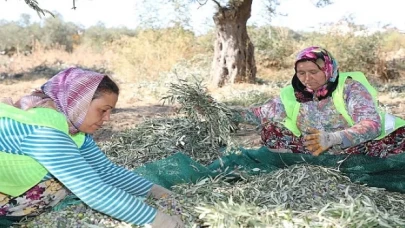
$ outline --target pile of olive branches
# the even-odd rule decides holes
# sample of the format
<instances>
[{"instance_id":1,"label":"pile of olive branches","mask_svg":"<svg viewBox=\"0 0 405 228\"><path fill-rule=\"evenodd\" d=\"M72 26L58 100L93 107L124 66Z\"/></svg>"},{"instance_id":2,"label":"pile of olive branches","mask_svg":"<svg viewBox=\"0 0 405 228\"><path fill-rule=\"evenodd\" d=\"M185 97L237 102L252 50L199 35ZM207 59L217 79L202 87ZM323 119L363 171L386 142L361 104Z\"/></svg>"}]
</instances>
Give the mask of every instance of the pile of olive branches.
<instances>
[{"instance_id":1,"label":"pile of olive branches","mask_svg":"<svg viewBox=\"0 0 405 228\"><path fill-rule=\"evenodd\" d=\"M230 134L235 130L235 126L232 120L232 111L224 105L215 101L207 92L200 82L190 83L185 80L180 80L177 84L171 83L167 96L163 97L163 104L167 103L178 106L177 117L170 117L154 119L148 119L138 125L134 128L117 134L113 136L111 141L103 142L99 144L104 152L116 163L131 168L137 167L147 162L156 161L178 152L182 152L188 155L195 160L204 164L208 164L223 154L219 149L225 147L228 149L235 145Z\"/></svg>"},{"instance_id":2,"label":"pile of olive branches","mask_svg":"<svg viewBox=\"0 0 405 228\"><path fill-rule=\"evenodd\" d=\"M232 121L232 111L225 105L214 100L212 96L208 94L206 88L202 86L202 82L198 81L192 84L185 80L179 80L178 84L171 83L168 96L162 98L164 102L174 104L178 103L180 106L178 112L186 116L191 121L198 124L206 131L208 132L207 139L212 145L219 145L228 143L230 139L230 131L235 130L235 126Z\"/></svg>"}]
</instances>

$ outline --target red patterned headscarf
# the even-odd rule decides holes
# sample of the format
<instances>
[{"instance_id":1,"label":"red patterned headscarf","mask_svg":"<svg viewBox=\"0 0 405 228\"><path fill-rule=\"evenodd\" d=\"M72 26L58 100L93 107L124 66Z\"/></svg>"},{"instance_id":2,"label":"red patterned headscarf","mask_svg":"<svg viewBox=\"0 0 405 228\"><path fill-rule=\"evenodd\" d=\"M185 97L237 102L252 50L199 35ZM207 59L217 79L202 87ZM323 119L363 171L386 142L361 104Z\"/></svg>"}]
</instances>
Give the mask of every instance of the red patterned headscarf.
<instances>
[{"instance_id":1,"label":"red patterned headscarf","mask_svg":"<svg viewBox=\"0 0 405 228\"><path fill-rule=\"evenodd\" d=\"M83 122L87 113L87 112L96 90L105 75L99 73L78 68L70 68L60 72L49 80L43 85L42 85L40 90L36 90L31 94L23 97L13 105L24 110L37 107L41 107L54 108L65 115L69 124L69 133L74 134L79 133L78 129Z\"/></svg>"}]
</instances>

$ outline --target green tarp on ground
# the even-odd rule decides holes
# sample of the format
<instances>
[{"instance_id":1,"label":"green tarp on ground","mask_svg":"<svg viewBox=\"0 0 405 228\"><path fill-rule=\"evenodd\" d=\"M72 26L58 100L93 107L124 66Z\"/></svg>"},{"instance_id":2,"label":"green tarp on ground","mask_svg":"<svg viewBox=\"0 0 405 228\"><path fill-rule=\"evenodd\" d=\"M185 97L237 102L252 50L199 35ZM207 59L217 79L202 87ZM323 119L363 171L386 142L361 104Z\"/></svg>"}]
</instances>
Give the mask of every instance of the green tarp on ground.
<instances>
[{"instance_id":1,"label":"green tarp on ground","mask_svg":"<svg viewBox=\"0 0 405 228\"><path fill-rule=\"evenodd\" d=\"M0 218L0 228L4 228L2 227L6 228L12 225L14 223L11 221L6 219Z\"/></svg>"},{"instance_id":2,"label":"green tarp on ground","mask_svg":"<svg viewBox=\"0 0 405 228\"><path fill-rule=\"evenodd\" d=\"M178 153L165 159L153 162L134 170L136 172L148 179L156 183L169 188L174 185L182 183L192 182L210 175L214 176L222 171L230 172L236 168L240 170L243 169L252 175L264 172L270 172L282 168L293 165L303 164L316 165L338 169L344 174L348 176L353 182L357 182L371 186L376 187L384 188L390 191L396 191L405 193L405 154L394 155L387 158L379 158L362 155L332 155L324 154L317 157L305 154L279 153L272 152L265 147L257 149L245 149L241 148L239 153L235 153L224 156L205 167L198 163L192 160L186 155Z\"/></svg>"},{"instance_id":3,"label":"green tarp on ground","mask_svg":"<svg viewBox=\"0 0 405 228\"><path fill-rule=\"evenodd\" d=\"M174 185L185 183L194 183L200 179L210 176L213 177L220 173L230 173L235 169L248 171L246 172L253 175L265 172L267 173L281 168L285 168L289 166L303 164L316 165L338 169L353 181L370 186L384 188L390 191L395 191L405 193L405 154L394 155L384 159L362 155L332 155L324 154L317 157L305 154L279 153L272 152L265 147L257 149L246 149L240 148L238 152L223 156L206 167L193 160L188 156L180 152L161 160L149 163L133 171L157 184L169 188ZM79 200L70 197L60 203L55 209L60 210L69 205L79 203ZM0 218L0 228L3 222L8 223Z\"/></svg>"},{"instance_id":4,"label":"green tarp on ground","mask_svg":"<svg viewBox=\"0 0 405 228\"><path fill-rule=\"evenodd\" d=\"M169 188L174 185L182 183L195 183L199 179L210 175L214 175L214 173L206 167L193 160L188 156L181 153L177 153L169 157L147 164L134 170L134 172L159 185Z\"/></svg>"}]
</instances>

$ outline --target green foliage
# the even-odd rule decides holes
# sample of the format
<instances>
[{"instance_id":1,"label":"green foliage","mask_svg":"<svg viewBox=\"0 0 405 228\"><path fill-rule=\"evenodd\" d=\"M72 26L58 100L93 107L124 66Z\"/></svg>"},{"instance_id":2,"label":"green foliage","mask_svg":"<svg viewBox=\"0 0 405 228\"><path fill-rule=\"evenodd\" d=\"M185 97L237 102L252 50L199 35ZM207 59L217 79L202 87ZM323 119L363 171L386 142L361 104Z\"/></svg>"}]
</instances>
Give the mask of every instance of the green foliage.
<instances>
[{"instance_id":1,"label":"green foliage","mask_svg":"<svg viewBox=\"0 0 405 228\"><path fill-rule=\"evenodd\" d=\"M0 50L4 50L13 47L24 52L25 49L30 50L33 48L34 44L39 42L42 48L47 49L52 49L56 48L71 52L79 45L83 43L90 47L101 52L106 45L124 36L130 37L135 36L136 31L124 27L120 28L106 28L105 25L100 23L87 29L84 29L80 26L70 22L65 22L61 16L57 14L53 17L46 18L42 24L36 23L31 23L30 15L22 14L19 21L0 21L0 34L3 34L0 38Z\"/></svg>"},{"instance_id":2,"label":"green foliage","mask_svg":"<svg viewBox=\"0 0 405 228\"><path fill-rule=\"evenodd\" d=\"M14 22L10 23L2 21L1 23L0 21L0 32L2 36L0 44L0 49L4 49L9 48L13 46L21 46L22 43L26 43L21 39L17 39L17 37L21 37L25 38L26 37L23 30L22 30L17 22Z\"/></svg>"},{"instance_id":3,"label":"green foliage","mask_svg":"<svg viewBox=\"0 0 405 228\"><path fill-rule=\"evenodd\" d=\"M253 43L256 49L256 54L258 63L264 66L269 67L278 67L276 68L288 67L291 65L287 64L292 54L297 50L297 45L301 38L301 35L287 28L267 26L255 28L256 27L249 27L248 30Z\"/></svg>"},{"instance_id":4,"label":"green foliage","mask_svg":"<svg viewBox=\"0 0 405 228\"><path fill-rule=\"evenodd\" d=\"M40 36L37 29L38 25L37 23L31 24L30 21L30 15L22 14L19 21L5 22L7 21L0 21L0 34L2 34L0 40L0 50L3 50L13 48L13 47L21 51L32 45L32 41L39 38Z\"/></svg>"},{"instance_id":5,"label":"green foliage","mask_svg":"<svg viewBox=\"0 0 405 228\"><path fill-rule=\"evenodd\" d=\"M43 26L44 33L40 40L41 44L45 45L45 46L50 48L63 46L65 50L70 52L73 51L74 41L75 36L81 28L73 23L69 22L68 23L64 22L60 15L59 17L49 18L46 19Z\"/></svg>"},{"instance_id":6,"label":"green foliage","mask_svg":"<svg viewBox=\"0 0 405 228\"><path fill-rule=\"evenodd\" d=\"M190 120L198 125L198 129L202 132L208 132L208 134L204 141L208 141L212 148L216 148L217 149L224 145L224 143L229 145L228 143L230 139L230 131L236 129L232 121L232 112L225 104L216 102L212 96L207 93L207 88L201 83L203 82L190 83L186 80L179 80L178 83L171 83L168 95L162 98L165 103L174 104L178 103L180 105L178 112L187 116Z\"/></svg>"},{"instance_id":7,"label":"green foliage","mask_svg":"<svg viewBox=\"0 0 405 228\"><path fill-rule=\"evenodd\" d=\"M83 36L83 40L82 42L86 45L92 47L94 50L98 51L102 51L104 48L106 44L110 44L114 41L119 39L124 36L128 37L132 37L135 36L136 32L135 30L132 30L125 27L117 28L106 28L104 24L102 23L98 23L97 25L89 27L85 32Z\"/></svg>"},{"instance_id":8,"label":"green foliage","mask_svg":"<svg viewBox=\"0 0 405 228\"><path fill-rule=\"evenodd\" d=\"M31 50L35 42L40 42L43 47L47 49L58 47L63 47L67 51L73 51L73 37L77 32L80 29L79 26L72 23L65 23L58 15L54 18L47 18L42 26L37 23L31 23L29 16L23 14L18 22L13 21L9 22L4 21L0 22L0 32L2 36L0 40L0 49L2 50L13 47L22 50L27 49Z\"/></svg>"},{"instance_id":9,"label":"green foliage","mask_svg":"<svg viewBox=\"0 0 405 228\"><path fill-rule=\"evenodd\" d=\"M387 52L393 51L397 51L400 49L405 47L405 35L404 33L400 33L398 30L394 29L382 33L384 43L382 49Z\"/></svg>"}]
</instances>

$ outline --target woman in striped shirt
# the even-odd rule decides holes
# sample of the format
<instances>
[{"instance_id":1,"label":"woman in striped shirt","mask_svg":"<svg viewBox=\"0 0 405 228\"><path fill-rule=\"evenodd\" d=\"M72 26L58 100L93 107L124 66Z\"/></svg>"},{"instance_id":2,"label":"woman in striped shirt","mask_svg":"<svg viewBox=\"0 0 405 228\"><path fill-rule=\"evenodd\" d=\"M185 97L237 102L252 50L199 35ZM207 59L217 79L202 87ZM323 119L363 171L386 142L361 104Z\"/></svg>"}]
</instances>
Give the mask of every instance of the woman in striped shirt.
<instances>
[{"instance_id":1,"label":"woman in striped shirt","mask_svg":"<svg viewBox=\"0 0 405 228\"><path fill-rule=\"evenodd\" d=\"M184 226L179 218L162 213L140 201L135 197L144 197L148 195L159 198L172 192L143 178L130 171L116 165L111 162L98 147L90 135L100 128L104 122L109 120L111 112L115 106L118 98L119 90L117 86L108 76L94 72L76 68L70 68L57 74L47 82L38 90L29 95L22 97L16 104L7 99L0 103L0 216L9 217L35 215L56 204L70 192L74 194L90 207L98 211L120 220L136 225L150 224L154 227L180 227Z\"/></svg>"}]
</instances>

